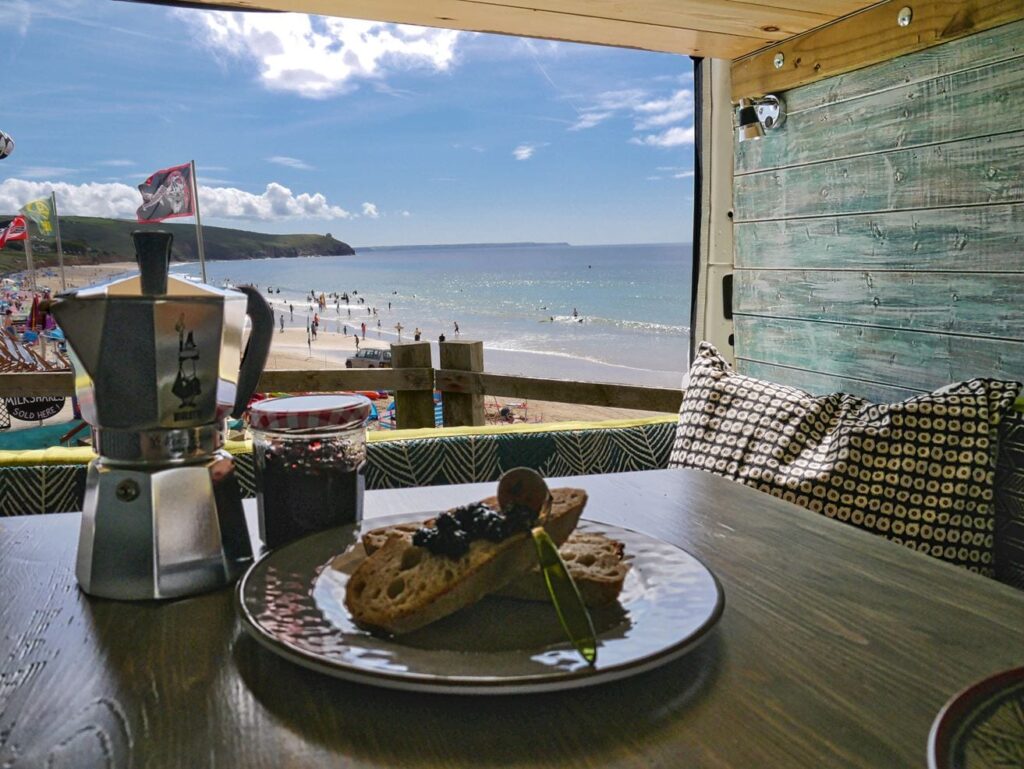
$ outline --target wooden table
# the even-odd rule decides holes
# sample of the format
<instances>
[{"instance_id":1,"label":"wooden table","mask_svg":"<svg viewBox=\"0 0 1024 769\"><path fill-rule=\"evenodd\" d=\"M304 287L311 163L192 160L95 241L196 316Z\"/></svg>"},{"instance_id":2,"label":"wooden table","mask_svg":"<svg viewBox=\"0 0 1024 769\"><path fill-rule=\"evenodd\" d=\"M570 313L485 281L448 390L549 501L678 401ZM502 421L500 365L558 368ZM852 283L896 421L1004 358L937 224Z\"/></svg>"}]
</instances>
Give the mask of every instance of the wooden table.
<instances>
[{"instance_id":1,"label":"wooden table","mask_svg":"<svg viewBox=\"0 0 1024 769\"><path fill-rule=\"evenodd\" d=\"M132 604L86 598L77 588L73 574L79 516L72 514L0 519L0 767L452 767L531 766L544 767L922 767L930 723L948 696L980 677L1024 662L1024 594L709 474L692 471L655 471L559 480L590 492L587 517L638 529L677 543L703 559L725 586L726 608L719 626L696 652L653 672L591 689L531 696L467 697L416 694L377 689L327 678L282 661L242 634L233 611L231 590L168 603ZM367 517L454 505L492 493L493 483L368 493Z\"/></svg>"}]
</instances>

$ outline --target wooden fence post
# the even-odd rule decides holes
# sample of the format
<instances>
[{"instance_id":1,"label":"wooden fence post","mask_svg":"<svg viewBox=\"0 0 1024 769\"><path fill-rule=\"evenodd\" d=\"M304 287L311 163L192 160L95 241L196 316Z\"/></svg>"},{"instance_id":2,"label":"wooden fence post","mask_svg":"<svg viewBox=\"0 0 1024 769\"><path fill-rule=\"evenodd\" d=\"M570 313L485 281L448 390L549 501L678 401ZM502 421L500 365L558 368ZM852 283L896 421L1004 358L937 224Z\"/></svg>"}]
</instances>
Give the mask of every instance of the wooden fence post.
<instances>
[{"instance_id":1,"label":"wooden fence post","mask_svg":"<svg viewBox=\"0 0 1024 769\"><path fill-rule=\"evenodd\" d=\"M485 425L484 400L480 393L464 393L445 391L442 395L444 426ZM448 340L440 343L440 369L473 372L484 372L483 341Z\"/></svg>"},{"instance_id":2,"label":"wooden fence post","mask_svg":"<svg viewBox=\"0 0 1024 769\"><path fill-rule=\"evenodd\" d=\"M396 414L396 428L401 429L428 427L435 427L433 389L410 391L397 390L395 394ZM415 342L391 345L393 368L430 368L432 364L429 342Z\"/></svg>"}]
</instances>

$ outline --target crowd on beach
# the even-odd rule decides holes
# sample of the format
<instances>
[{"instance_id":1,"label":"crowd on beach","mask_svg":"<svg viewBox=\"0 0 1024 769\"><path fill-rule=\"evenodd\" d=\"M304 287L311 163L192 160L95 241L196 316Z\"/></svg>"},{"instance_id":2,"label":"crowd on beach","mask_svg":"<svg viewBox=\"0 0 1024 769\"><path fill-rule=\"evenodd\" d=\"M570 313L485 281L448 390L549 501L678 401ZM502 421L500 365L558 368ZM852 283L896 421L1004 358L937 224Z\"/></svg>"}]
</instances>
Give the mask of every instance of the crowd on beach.
<instances>
[{"instance_id":1,"label":"crowd on beach","mask_svg":"<svg viewBox=\"0 0 1024 769\"><path fill-rule=\"evenodd\" d=\"M279 298L281 288L266 287L269 302L276 315L279 333L283 334L287 328L305 327L307 346L311 353L313 344L320 336L333 330L346 338L351 337L356 350L366 343L367 333L376 331L376 339L382 339L382 334L393 336L397 342L409 341L409 325L403 323L394 304L398 293L394 290L385 307L368 302L366 296L359 294L358 290L325 292L312 289L298 302L292 297ZM424 341L424 331L416 324L411 333L412 341ZM461 333L458 321L453 320L451 328L454 335L458 337ZM383 325L385 316L395 320L394 324ZM443 330L438 337L439 343L447 340Z\"/></svg>"}]
</instances>

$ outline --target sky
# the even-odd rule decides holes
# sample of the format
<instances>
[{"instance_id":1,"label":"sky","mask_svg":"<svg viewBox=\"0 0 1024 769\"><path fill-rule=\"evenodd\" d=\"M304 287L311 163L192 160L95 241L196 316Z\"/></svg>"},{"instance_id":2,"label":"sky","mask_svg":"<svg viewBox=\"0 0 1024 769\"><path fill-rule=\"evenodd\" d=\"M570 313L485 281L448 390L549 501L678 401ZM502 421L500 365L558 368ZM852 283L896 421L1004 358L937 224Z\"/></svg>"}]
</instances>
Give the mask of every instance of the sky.
<instances>
[{"instance_id":1,"label":"sky","mask_svg":"<svg viewBox=\"0 0 1024 769\"><path fill-rule=\"evenodd\" d=\"M0 0L0 71L4 72L0 128L15 138L15 151L0 163L0 213L14 213L22 204L55 191L60 214L134 219L141 197L136 187L156 170L196 160L202 224L277 233L328 233L355 246L534 241L578 244L688 242L692 232L694 130L692 62L685 56L298 14L247 13L178 9L108 0Z\"/></svg>"}]
</instances>

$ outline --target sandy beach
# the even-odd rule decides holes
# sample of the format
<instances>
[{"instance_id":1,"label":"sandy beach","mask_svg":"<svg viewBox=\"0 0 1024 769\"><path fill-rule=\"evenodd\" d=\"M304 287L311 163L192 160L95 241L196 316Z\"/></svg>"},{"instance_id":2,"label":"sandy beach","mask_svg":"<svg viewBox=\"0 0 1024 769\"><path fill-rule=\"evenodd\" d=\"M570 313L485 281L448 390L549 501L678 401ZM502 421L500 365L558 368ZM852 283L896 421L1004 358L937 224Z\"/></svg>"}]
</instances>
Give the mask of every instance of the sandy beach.
<instances>
[{"instance_id":1,"label":"sandy beach","mask_svg":"<svg viewBox=\"0 0 1024 769\"><path fill-rule=\"evenodd\" d=\"M316 339L307 344L305 321L306 308L295 307L294 315L287 313L284 331L276 324L274 339L267 365L269 370L336 369L345 368L345 360L356 352L354 333L364 318L360 315L351 320L325 314ZM512 398L488 396L486 402L488 412L495 412L504 406L509 405L516 421L537 422L591 421L659 416L657 412L542 401L522 402ZM136 270L134 263L121 262L99 265L64 267L68 288L75 288L105 281L119 274ZM369 317L365 339L360 339L360 347L389 348L391 340L377 329L376 319ZM60 279L57 269L53 268L45 276L41 270L37 277L38 287L57 293L61 290ZM269 297L275 310L275 318L278 322L288 303ZM432 342L435 361L437 357L437 342ZM413 341L408 333L402 341Z\"/></svg>"}]
</instances>

